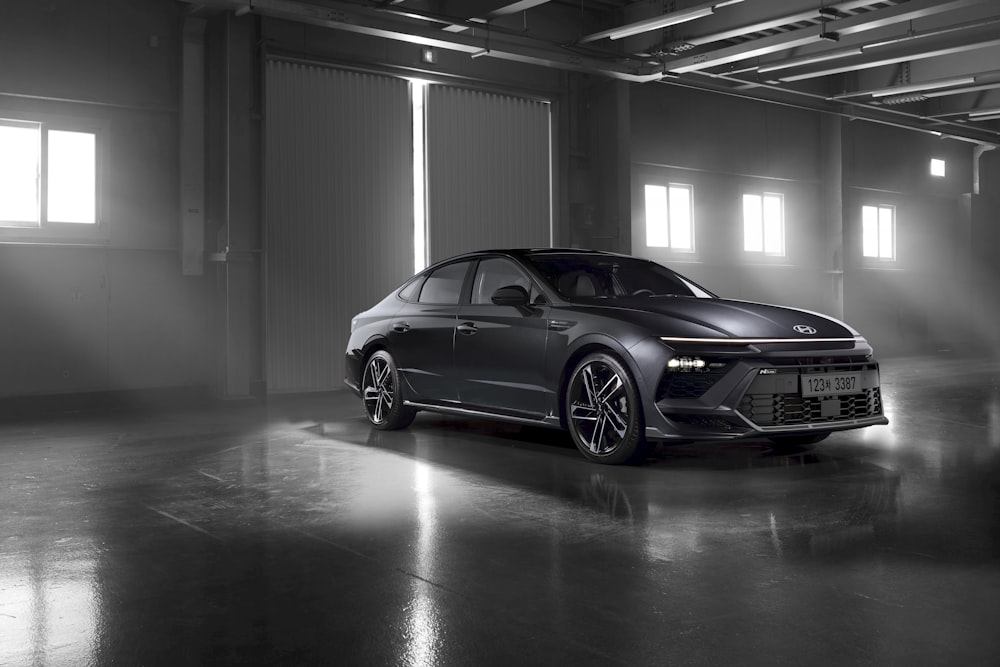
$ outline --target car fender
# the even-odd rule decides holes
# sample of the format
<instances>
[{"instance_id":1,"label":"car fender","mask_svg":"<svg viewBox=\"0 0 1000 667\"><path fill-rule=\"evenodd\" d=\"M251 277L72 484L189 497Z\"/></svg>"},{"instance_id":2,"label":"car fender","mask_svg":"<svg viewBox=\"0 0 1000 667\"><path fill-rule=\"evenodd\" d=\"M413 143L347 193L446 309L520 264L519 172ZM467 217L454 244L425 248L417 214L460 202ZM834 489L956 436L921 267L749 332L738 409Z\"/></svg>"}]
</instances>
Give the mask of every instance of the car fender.
<instances>
[{"instance_id":1,"label":"car fender","mask_svg":"<svg viewBox=\"0 0 1000 667\"><path fill-rule=\"evenodd\" d=\"M359 346L351 346L346 356L345 383L352 388L360 387L363 370L363 361L371 352L373 348L379 347L388 348L387 339L383 333L373 333Z\"/></svg>"},{"instance_id":2,"label":"car fender","mask_svg":"<svg viewBox=\"0 0 1000 667\"><path fill-rule=\"evenodd\" d=\"M595 332L586 334L574 339L567 348L565 353L562 357L562 366L559 377L559 411L562 412L562 398L570 376L576 365L589 349L603 348L608 350L616 356L628 369L637 386L640 387L648 383L648 379L636 362L629 350L623 343L616 338L604 333Z\"/></svg>"}]
</instances>

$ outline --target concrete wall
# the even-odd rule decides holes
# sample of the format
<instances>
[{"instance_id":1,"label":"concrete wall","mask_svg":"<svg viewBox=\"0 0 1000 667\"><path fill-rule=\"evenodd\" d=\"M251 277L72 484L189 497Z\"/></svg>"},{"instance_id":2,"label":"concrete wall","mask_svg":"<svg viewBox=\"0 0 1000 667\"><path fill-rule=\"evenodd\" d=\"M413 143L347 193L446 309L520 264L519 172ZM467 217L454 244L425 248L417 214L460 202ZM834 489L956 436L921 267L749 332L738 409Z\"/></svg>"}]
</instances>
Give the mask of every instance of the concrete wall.
<instances>
[{"instance_id":1,"label":"concrete wall","mask_svg":"<svg viewBox=\"0 0 1000 667\"><path fill-rule=\"evenodd\" d=\"M822 201L820 149L821 135L820 117L809 112L663 85L645 85L632 87L632 251L672 266L722 296L830 311L834 307L825 290L821 215ZM666 180L694 186L695 251L691 253L645 246L644 184ZM786 224L786 257L747 256L743 251L742 193L766 191L783 192Z\"/></svg>"},{"instance_id":2,"label":"concrete wall","mask_svg":"<svg viewBox=\"0 0 1000 667\"><path fill-rule=\"evenodd\" d=\"M844 132L844 189L845 317L883 348L902 351L936 350L977 342L979 334L972 325L974 313L990 300L972 284L971 213L963 195L972 191L972 146L966 143L941 140L933 136L869 123L850 122ZM861 256L861 206L867 204L891 205L896 208L897 260L889 263ZM946 160L946 178L931 177L928 164L932 157Z\"/></svg>"},{"instance_id":3,"label":"concrete wall","mask_svg":"<svg viewBox=\"0 0 1000 667\"><path fill-rule=\"evenodd\" d=\"M91 120L102 127L105 142L101 223L97 229L81 229L73 238L39 235L23 230L0 229L0 396L205 385L206 322L209 312L202 279L182 277L178 255L178 186L177 125L180 6L165 0L52 0L42 3L3 3L0 35L0 114L46 114Z\"/></svg>"},{"instance_id":4,"label":"concrete wall","mask_svg":"<svg viewBox=\"0 0 1000 667\"><path fill-rule=\"evenodd\" d=\"M996 343L995 298L997 271L994 256L997 245L997 196L1000 180L992 154L982 157L981 194L973 195L973 145L882 125L838 119L812 112L666 85L632 87L632 250L670 265L724 296L811 308L843 317L867 336L883 353L898 354ZM645 246L643 185L651 179L670 180L694 185L696 250L693 254ZM785 194L786 257L772 259L750 256L742 252L741 192L766 187ZM889 263L861 257L861 205L884 204L897 207L897 261ZM947 177L929 176L930 158L946 159Z\"/></svg>"}]
</instances>

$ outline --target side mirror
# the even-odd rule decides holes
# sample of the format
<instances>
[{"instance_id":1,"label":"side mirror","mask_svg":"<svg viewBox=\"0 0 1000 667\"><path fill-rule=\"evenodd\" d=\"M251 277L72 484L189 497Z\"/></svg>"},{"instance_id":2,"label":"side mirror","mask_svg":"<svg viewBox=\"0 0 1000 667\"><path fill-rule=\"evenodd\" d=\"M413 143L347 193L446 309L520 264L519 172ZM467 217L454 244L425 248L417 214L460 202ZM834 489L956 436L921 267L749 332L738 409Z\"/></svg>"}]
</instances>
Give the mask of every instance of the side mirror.
<instances>
[{"instance_id":1,"label":"side mirror","mask_svg":"<svg viewBox=\"0 0 1000 667\"><path fill-rule=\"evenodd\" d=\"M496 290L491 298L492 302L497 305L502 305L519 307L526 306L529 300L529 296L526 290L522 286L514 285L502 287Z\"/></svg>"}]
</instances>

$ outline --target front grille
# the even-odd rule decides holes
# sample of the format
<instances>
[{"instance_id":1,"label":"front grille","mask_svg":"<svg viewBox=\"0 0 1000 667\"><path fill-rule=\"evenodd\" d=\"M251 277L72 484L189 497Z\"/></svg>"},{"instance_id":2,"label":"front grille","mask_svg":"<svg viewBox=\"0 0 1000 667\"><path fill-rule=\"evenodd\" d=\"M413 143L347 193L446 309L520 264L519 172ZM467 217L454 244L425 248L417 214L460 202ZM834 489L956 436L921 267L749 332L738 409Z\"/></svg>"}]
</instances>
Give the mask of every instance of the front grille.
<instances>
[{"instance_id":1,"label":"front grille","mask_svg":"<svg viewBox=\"0 0 1000 667\"><path fill-rule=\"evenodd\" d=\"M698 398L714 386L722 376L714 374L686 373L669 373L665 373L660 383L657 400L665 398L675 399L682 398Z\"/></svg>"},{"instance_id":2,"label":"front grille","mask_svg":"<svg viewBox=\"0 0 1000 667\"><path fill-rule=\"evenodd\" d=\"M822 397L804 397L794 394L784 393L762 394L749 393L745 394L737 410L757 426L787 426L841 422L882 415L882 406L879 388L871 388L859 393L830 398Z\"/></svg>"},{"instance_id":3,"label":"front grille","mask_svg":"<svg viewBox=\"0 0 1000 667\"><path fill-rule=\"evenodd\" d=\"M699 398L716 384L728 372L730 365L729 361L714 359L706 359L707 362L716 366L698 370L687 370L683 371L667 370L662 375L658 386L656 400L658 402L664 399L674 399Z\"/></svg>"},{"instance_id":4,"label":"front grille","mask_svg":"<svg viewBox=\"0 0 1000 667\"><path fill-rule=\"evenodd\" d=\"M744 424L742 427L725 418L718 417L683 414L666 414L665 416L673 421L693 427L710 431L725 432L740 432L748 430Z\"/></svg>"}]
</instances>

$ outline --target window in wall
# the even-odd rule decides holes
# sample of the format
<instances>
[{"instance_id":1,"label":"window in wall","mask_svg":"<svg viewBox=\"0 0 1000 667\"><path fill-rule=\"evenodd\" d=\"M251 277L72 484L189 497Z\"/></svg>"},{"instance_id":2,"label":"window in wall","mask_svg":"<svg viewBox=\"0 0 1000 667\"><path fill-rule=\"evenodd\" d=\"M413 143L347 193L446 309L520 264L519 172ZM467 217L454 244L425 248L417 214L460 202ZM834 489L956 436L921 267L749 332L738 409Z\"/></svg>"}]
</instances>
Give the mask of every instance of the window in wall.
<instances>
[{"instance_id":1,"label":"window in wall","mask_svg":"<svg viewBox=\"0 0 1000 667\"><path fill-rule=\"evenodd\" d=\"M863 256L889 260L895 260L895 223L894 206L882 206L864 205L862 211Z\"/></svg>"},{"instance_id":2,"label":"window in wall","mask_svg":"<svg viewBox=\"0 0 1000 667\"><path fill-rule=\"evenodd\" d=\"M685 184L670 184L666 186L646 184L645 189L645 198L647 247L668 247L676 250L693 251L693 187Z\"/></svg>"},{"instance_id":3,"label":"window in wall","mask_svg":"<svg viewBox=\"0 0 1000 667\"><path fill-rule=\"evenodd\" d=\"M51 223L95 224L97 220L97 133L70 129L45 122L0 119L0 227L44 227Z\"/></svg>"},{"instance_id":4,"label":"window in wall","mask_svg":"<svg viewBox=\"0 0 1000 667\"><path fill-rule=\"evenodd\" d=\"M932 158L930 161L930 175L937 177L944 177L946 174L946 162L942 159Z\"/></svg>"},{"instance_id":5,"label":"window in wall","mask_svg":"<svg viewBox=\"0 0 1000 667\"><path fill-rule=\"evenodd\" d=\"M743 194L744 248L746 252L762 253L766 255L785 256L785 243L783 205L783 195L776 193L764 193L762 194Z\"/></svg>"}]
</instances>

